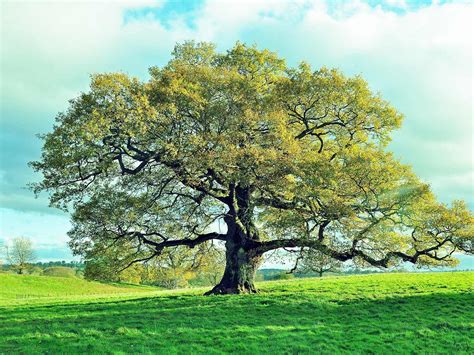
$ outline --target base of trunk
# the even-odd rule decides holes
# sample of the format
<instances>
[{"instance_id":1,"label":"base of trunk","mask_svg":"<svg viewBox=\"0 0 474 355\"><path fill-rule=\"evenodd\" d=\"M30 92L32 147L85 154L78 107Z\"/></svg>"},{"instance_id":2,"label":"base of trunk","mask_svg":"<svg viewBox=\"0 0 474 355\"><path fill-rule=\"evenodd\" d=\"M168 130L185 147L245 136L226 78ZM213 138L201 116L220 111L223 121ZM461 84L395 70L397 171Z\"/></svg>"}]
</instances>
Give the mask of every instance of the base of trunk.
<instances>
[{"instance_id":1,"label":"base of trunk","mask_svg":"<svg viewBox=\"0 0 474 355\"><path fill-rule=\"evenodd\" d=\"M206 295L213 295L236 294L253 294L258 293L258 291L254 285L253 283L246 283L239 285L234 286L224 285L220 283L219 284L215 286L210 290L203 294Z\"/></svg>"},{"instance_id":2,"label":"base of trunk","mask_svg":"<svg viewBox=\"0 0 474 355\"><path fill-rule=\"evenodd\" d=\"M257 293L257 290L254 284L254 280L257 269L261 262L261 256L245 250L240 247L238 248L228 248L226 254L226 267L221 281L211 290L205 293L205 295L239 294L250 294Z\"/></svg>"}]
</instances>

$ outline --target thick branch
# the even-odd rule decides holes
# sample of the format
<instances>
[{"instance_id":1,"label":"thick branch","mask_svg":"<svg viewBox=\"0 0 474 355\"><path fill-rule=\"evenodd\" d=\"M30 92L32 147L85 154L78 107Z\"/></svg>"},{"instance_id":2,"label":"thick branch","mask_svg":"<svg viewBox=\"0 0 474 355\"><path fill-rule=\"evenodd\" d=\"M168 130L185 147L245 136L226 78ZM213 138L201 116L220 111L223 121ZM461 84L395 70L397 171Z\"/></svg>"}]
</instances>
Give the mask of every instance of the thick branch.
<instances>
[{"instance_id":1,"label":"thick branch","mask_svg":"<svg viewBox=\"0 0 474 355\"><path fill-rule=\"evenodd\" d=\"M156 242L147 238L145 234L135 232L138 237L146 244L154 246L156 250L161 252L165 248L170 247L183 246L187 246L190 248L194 248L195 246L210 240L226 240L226 235L213 232L214 233L200 234L194 239L190 238L186 238L173 240L167 240L160 242Z\"/></svg>"},{"instance_id":2,"label":"thick branch","mask_svg":"<svg viewBox=\"0 0 474 355\"><path fill-rule=\"evenodd\" d=\"M361 258L373 266L382 267L388 267L393 259L401 259L407 262L416 263L420 257L425 256L438 261L444 260L454 252L455 248L447 255L440 257L434 252L440 248L450 240L446 239L437 243L436 245L417 251L412 255L401 252L388 252L382 259L376 259L365 253L352 247L349 251L341 252L332 249L318 240L298 239L281 239L257 243L254 247L255 251L259 254L262 254L268 251L283 248L310 248L318 250L327 255L339 261L346 261L357 257Z\"/></svg>"}]
</instances>

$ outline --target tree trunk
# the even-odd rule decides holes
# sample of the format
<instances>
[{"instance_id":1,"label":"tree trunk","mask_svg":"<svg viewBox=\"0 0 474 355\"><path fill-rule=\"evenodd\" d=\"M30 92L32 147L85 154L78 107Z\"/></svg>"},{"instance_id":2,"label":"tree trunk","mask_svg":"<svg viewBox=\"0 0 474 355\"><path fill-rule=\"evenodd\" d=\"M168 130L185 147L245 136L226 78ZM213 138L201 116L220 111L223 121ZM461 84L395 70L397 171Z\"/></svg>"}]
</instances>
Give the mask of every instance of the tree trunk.
<instances>
[{"instance_id":1,"label":"tree trunk","mask_svg":"<svg viewBox=\"0 0 474 355\"><path fill-rule=\"evenodd\" d=\"M256 272L262 260L262 256L255 253L255 251L245 249L242 244L237 244L232 241L226 241L226 267L221 281L211 290L205 293L205 295L218 294L232 294L255 293L257 292L254 282Z\"/></svg>"},{"instance_id":2,"label":"tree trunk","mask_svg":"<svg viewBox=\"0 0 474 355\"><path fill-rule=\"evenodd\" d=\"M257 292L254 282L255 274L262 260L262 255L257 253L252 247L253 242L260 240L252 219L253 213L253 208L250 203L251 188L238 186L231 187L232 191L230 197L229 211L224 219L227 225L226 252L226 267L222 279L213 289L205 293L205 295L218 294L232 294L253 293Z\"/></svg>"}]
</instances>

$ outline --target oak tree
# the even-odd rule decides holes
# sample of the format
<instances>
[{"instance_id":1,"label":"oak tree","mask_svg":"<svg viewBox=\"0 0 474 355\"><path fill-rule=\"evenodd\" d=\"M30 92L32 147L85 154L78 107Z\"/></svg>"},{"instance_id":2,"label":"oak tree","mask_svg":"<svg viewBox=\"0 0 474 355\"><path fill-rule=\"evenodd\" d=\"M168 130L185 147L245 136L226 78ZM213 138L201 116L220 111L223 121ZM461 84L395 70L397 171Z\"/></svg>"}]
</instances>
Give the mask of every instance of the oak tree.
<instances>
[{"instance_id":1,"label":"oak tree","mask_svg":"<svg viewBox=\"0 0 474 355\"><path fill-rule=\"evenodd\" d=\"M176 46L168 65L150 68L150 79L145 82L122 73L93 74L89 90L71 101L68 110L58 115L53 131L45 135L42 158L31 165L45 177L34 187L35 191L49 190L51 206L72 211L71 247L76 254L84 254L97 243L109 248L124 246L135 263L151 260L168 248L183 247L195 248L201 244L221 242L226 248L226 264L222 280L208 293L213 294L255 292L254 275L266 252L282 248L310 248L339 261L355 259L374 266L387 267L400 262L445 264L454 262L453 255L456 251L472 252L473 216L463 202L454 202L451 207L438 203L428 187L386 149L392 131L400 127L402 115L386 101L371 91L362 77L347 77L337 70L323 68L315 71L305 62L293 69L274 53L239 43L225 53L218 53L212 44L188 42Z\"/></svg>"}]
</instances>

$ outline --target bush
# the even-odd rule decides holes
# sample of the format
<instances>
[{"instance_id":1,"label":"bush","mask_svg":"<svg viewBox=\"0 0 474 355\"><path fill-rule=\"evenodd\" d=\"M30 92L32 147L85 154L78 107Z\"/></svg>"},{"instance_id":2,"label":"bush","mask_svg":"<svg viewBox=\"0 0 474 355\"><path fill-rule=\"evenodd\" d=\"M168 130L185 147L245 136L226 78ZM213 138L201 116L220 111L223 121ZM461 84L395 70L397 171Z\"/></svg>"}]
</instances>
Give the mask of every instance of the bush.
<instances>
[{"instance_id":1,"label":"bush","mask_svg":"<svg viewBox=\"0 0 474 355\"><path fill-rule=\"evenodd\" d=\"M169 289L184 288L189 286L189 280L190 280L196 277L196 275L194 272L177 269L163 267L163 268L158 269L154 283L155 285Z\"/></svg>"},{"instance_id":2,"label":"bush","mask_svg":"<svg viewBox=\"0 0 474 355\"><path fill-rule=\"evenodd\" d=\"M33 275L42 275L43 271L43 269L37 266L29 266L27 270L28 274Z\"/></svg>"},{"instance_id":3,"label":"bush","mask_svg":"<svg viewBox=\"0 0 474 355\"><path fill-rule=\"evenodd\" d=\"M53 266L55 267L49 267L43 270L42 275L44 276L63 277L72 278L76 277L76 273L75 269L67 267L57 266Z\"/></svg>"},{"instance_id":4,"label":"bush","mask_svg":"<svg viewBox=\"0 0 474 355\"><path fill-rule=\"evenodd\" d=\"M136 284L141 284L142 282L143 265L139 264L135 264L124 270L119 271L120 267L109 260L105 258L86 261L84 271L82 274L85 279L103 282L118 282Z\"/></svg>"},{"instance_id":5,"label":"bush","mask_svg":"<svg viewBox=\"0 0 474 355\"><path fill-rule=\"evenodd\" d=\"M272 275L267 279L272 280L287 280L295 278L295 275L292 273L288 273L284 271Z\"/></svg>"}]
</instances>

